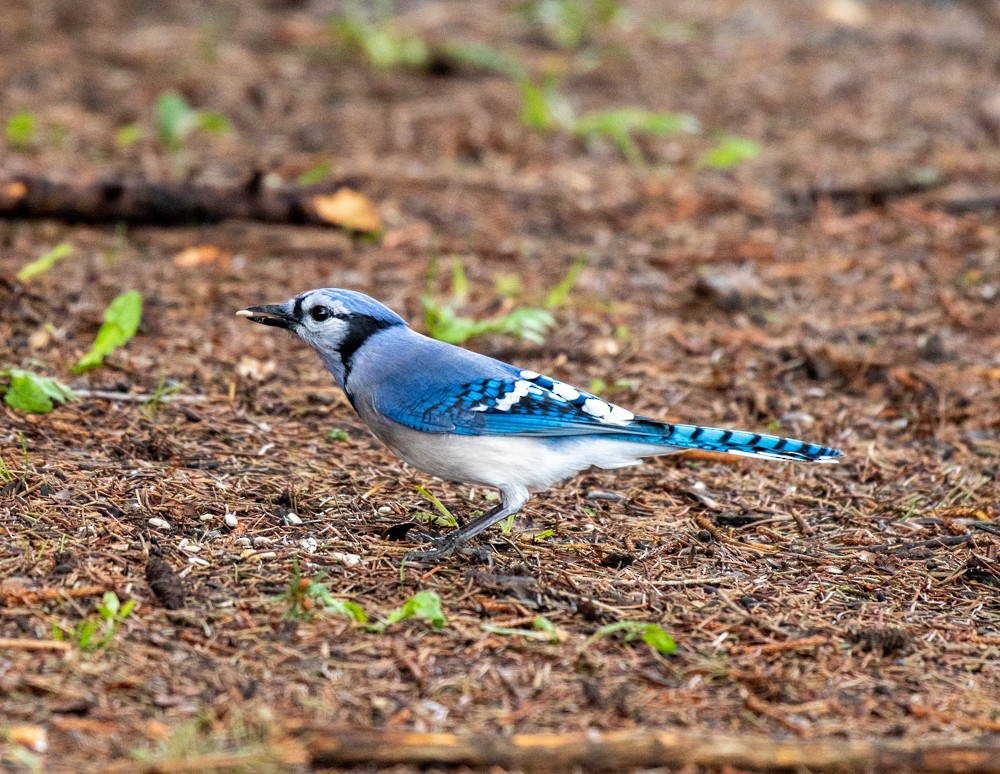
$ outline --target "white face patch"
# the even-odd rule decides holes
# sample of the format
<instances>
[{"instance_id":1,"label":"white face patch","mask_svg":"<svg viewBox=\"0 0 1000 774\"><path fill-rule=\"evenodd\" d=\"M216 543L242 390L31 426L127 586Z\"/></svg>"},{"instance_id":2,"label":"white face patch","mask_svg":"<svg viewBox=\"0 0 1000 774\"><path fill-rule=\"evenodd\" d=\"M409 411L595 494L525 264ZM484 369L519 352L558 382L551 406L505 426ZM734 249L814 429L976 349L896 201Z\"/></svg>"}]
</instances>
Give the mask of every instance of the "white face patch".
<instances>
[{"instance_id":1,"label":"white face patch","mask_svg":"<svg viewBox=\"0 0 1000 774\"><path fill-rule=\"evenodd\" d=\"M527 381L519 380L514 383L512 390L503 395L503 397L497 400L493 407L499 411L507 411L514 405L527 395L532 385Z\"/></svg>"},{"instance_id":2,"label":"white face patch","mask_svg":"<svg viewBox=\"0 0 1000 774\"><path fill-rule=\"evenodd\" d=\"M568 401L572 401L578 398L580 395L579 391L570 385L556 380L551 388L552 392Z\"/></svg>"}]
</instances>

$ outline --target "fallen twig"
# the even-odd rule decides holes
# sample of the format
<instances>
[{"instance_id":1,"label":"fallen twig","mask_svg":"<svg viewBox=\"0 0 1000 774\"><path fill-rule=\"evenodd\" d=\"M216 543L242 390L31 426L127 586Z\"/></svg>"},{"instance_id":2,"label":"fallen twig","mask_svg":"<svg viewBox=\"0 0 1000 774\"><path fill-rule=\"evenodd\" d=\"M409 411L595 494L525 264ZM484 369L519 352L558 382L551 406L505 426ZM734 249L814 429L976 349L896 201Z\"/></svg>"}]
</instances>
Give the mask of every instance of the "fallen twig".
<instances>
[{"instance_id":1,"label":"fallen twig","mask_svg":"<svg viewBox=\"0 0 1000 774\"><path fill-rule=\"evenodd\" d=\"M152 394L143 394L97 390L73 388L74 393L79 397L131 403L146 403L151 402L166 403L170 402L199 403L209 400L208 396L194 395L165 395L159 396Z\"/></svg>"},{"instance_id":2,"label":"fallen twig","mask_svg":"<svg viewBox=\"0 0 1000 774\"><path fill-rule=\"evenodd\" d=\"M151 224L163 226L188 226L201 223L215 223L232 218L269 222L310 224L330 227L336 225L320 215L314 204L314 197L330 193L348 183L342 180L310 186L274 186L265 184L263 173L255 173L250 179L227 185L208 185L187 181L155 181L138 178L112 178L84 181L23 175L0 179L0 218L55 218L68 221L93 223L120 222Z\"/></svg>"},{"instance_id":3,"label":"fallen twig","mask_svg":"<svg viewBox=\"0 0 1000 774\"><path fill-rule=\"evenodd\" d=\"M48 650L65 651L71 649L68 642L56 640L39 640L27 638L0 638L0 650L27 650L31 651L42 650Z\"/></svg>"},{"instance_id":4,"label":"fallen twig","mask_svg":"<svg viewBox=\"0 0 1000 774\"><path fill-rule=\"evenodd\" d=\"M951 741L870 739L788 740L661 730L633 730L603 733L595 730L576 734L463 735L370 730L341 730L308 725L293 732L302 739L312 766L391 765L462 765L477 768L496 766L504 769L547 772L580 768L588 770L621 770L641 767L730 766L765 771L900 771L933 773L1000 774L1000 740L960 743Z\"/></svg>"}]
</instances>

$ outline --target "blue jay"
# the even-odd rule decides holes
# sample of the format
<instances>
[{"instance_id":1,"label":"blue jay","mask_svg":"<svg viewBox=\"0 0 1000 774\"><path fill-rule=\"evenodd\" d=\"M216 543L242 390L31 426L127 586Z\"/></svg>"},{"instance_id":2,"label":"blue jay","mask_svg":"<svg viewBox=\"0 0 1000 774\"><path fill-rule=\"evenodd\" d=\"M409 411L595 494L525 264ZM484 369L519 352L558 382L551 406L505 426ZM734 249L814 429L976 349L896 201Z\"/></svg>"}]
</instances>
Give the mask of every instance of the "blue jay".
<instances>
[{"instance_id":1,"label":"blue jay","mask_svg":"<svg viewBox=\"0 0 1000 774\"><path fill-rule=\"evenodd\" d=\"M473 537L522 508L532 494L591 467L610 469L639 464L644 457L697 449L764 459L832 463L843 454L838 450L796 440L757 433L662 422L638 415L562 382L413 332L399 315L370 297L352 290L327 288L307 291L282 304L252 306L236 313L254 322L289 330L315 349L363 421L382 442L412 466L446 480L484 485L500 490L500 504L437 541L433 549L408 555L415 560L435 561L452 553Z\"/></svg>"}]
</instances>

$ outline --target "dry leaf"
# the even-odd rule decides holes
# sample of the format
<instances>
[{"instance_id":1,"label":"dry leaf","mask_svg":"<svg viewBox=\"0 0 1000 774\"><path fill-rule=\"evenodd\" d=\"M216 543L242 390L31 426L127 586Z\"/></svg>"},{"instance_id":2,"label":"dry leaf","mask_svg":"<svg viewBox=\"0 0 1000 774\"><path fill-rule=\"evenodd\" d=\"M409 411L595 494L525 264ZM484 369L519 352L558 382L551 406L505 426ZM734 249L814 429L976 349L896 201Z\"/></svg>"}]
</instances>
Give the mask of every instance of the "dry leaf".
<instances>
[{"instance_id":1,"label":"dry leaf","mask_svg":"<svg viewBox=\"0 0 1000 774\"><path fill-rule=\"evenodd\" d=\"M341 188L335 194L312 196L311 202L319 218L325 221L354 231L371 232L380 230L382 226L380 216L368 198L361 194L348 188Z\"/></svg>"},{"instance_id":2,"label":"dry leaf","mask_svg":"<svg viewBox=\"0 0 1000 774\"><path fill-rule=\"evenodd\" d=\"M15 725L7 729L7 736L10 741L25 747L35 752L41 753L46 751L48 746L46 730L44 727L33 725Z\"/></svg>"},{"instance_id":3,"label":"dry leaf","mask_svg":"<svg viewBox=\"0 0 1000 774\"><path fill-rule=\"evenodd\" d=\"M173 257L173 265L180 268L187 268L211 264L215 264L222 268L229 268L231 261L228 253L213 245L197 245L182 250Z\"/></svg>"},{"instance_id":4,"label":"dry leaf","mask_svg":"<svg viewBox=\"0 0 1000 774\"><path fill-rule=\"evenodd\" d=\"M262 382L276 370L276 364L272 359L264 362L248 356L242 357L237 366L237 373L244 378Z\"/></svg>"}]
</instances>

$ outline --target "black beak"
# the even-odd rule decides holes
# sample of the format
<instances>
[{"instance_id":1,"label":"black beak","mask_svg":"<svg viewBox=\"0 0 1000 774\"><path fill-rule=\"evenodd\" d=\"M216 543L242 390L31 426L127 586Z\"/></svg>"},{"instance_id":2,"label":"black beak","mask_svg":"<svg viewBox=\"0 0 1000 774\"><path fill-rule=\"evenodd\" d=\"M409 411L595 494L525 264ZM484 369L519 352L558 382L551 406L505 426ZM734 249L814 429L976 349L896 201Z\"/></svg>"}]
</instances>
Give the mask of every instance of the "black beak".
<instances>
[{"instance_id":1,"label":"black beak","mask_svg":"<svg viewBox=\"0 0 1000 774\"><path fill-rule=\"evenodd\" d=\"M254 322L270 326L282 328L288 330L293 330L297 325L295 318L288 314L282 305L260 305L250 307L236 312L237 316L245 317Z\"/></svg>"}]
</instances>

